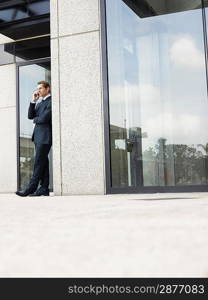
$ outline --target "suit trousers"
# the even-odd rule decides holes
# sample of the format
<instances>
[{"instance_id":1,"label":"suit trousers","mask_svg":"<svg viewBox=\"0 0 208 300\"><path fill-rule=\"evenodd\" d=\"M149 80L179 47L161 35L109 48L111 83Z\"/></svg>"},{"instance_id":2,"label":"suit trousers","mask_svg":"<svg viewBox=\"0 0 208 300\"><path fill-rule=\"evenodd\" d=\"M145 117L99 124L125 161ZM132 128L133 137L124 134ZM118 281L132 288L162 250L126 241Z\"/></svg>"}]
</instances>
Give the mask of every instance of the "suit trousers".
<instances>
[{"instance_id":1,"label":"suit trousers","mask_svg":"<svg viewBox=\"0 0 208 300\"><path fill-rule=\"evenodd\" d=\"M27 188L33 192L38 188L39 182L41 186L41 187L45 189L48 189L49 185L49 161L48 156L51 146L51 144L42 144L36 143L35 146L35 158L34 163L33 174L29 184Z\"/></svg>"}]
</instances>

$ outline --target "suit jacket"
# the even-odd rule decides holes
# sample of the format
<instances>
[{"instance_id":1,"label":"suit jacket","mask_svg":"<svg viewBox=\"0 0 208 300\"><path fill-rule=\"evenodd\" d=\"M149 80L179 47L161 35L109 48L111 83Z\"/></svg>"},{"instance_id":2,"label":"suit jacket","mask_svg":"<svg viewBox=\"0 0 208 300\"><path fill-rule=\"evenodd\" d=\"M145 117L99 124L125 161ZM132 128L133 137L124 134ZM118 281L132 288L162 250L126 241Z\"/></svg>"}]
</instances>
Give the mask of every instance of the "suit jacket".
<instances>
[{"instance_id":1,"label":"suit jacket","mask_svg":"<svg viewBox=\"0 0 208 300\"><path fill-rule=\"evenodd\" d=\"M52 116L51 109L51 97L48 97L48 98L44 100L36 105L35 103L30 103L29 109L28 112L28 117L29 119L33 119L33 123L35 123L35 126L33 131L32 140L36 144L52 144L52 119L51 114Z\"/></svg>"}]
</instances>

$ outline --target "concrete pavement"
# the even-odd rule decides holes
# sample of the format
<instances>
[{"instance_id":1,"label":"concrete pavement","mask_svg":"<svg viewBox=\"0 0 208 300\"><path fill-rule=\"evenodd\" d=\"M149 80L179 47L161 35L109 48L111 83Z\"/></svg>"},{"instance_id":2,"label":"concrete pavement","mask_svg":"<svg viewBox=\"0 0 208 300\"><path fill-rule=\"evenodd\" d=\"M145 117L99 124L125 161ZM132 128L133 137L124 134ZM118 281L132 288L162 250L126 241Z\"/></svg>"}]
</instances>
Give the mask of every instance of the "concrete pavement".
<instances>
[{"instance_id":1,"label":"concrete pavement","mask_svg":"<svg viewBox=\"0 0 208 300\"><path fill-rule=\"evenodd\" d=\"M208 277L208 193L173 193L163 194L150 194L113 195L101 196L83 196L19 197L14 194L0 194L0 277Z\"/></svg>"}]
</instances>

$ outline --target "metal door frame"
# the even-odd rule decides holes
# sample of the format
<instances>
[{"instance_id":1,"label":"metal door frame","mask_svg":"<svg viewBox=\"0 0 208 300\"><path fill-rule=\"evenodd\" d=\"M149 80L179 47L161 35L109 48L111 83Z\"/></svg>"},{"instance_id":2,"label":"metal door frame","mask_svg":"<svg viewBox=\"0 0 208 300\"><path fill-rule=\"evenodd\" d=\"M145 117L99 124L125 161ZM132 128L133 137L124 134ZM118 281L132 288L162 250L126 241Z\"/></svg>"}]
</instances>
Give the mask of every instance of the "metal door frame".
<instances>
[{"instance_id":1,"label":"metal door frame","mask_svg":"<svg viewBox=\"0 0 208 300\"><path fill-rule=\"evenodd\" d=\"M17 149L17 190L19 190L20 186L20 111L19 107L20 101L20 92L19 71L20 67L28 65L33 65L38 63L47 62L51 62L51 59L49 58L43 58L41 59L33 60L25 62L17 62L16 65L16 131Z\"/></svg>"}]
</instances>

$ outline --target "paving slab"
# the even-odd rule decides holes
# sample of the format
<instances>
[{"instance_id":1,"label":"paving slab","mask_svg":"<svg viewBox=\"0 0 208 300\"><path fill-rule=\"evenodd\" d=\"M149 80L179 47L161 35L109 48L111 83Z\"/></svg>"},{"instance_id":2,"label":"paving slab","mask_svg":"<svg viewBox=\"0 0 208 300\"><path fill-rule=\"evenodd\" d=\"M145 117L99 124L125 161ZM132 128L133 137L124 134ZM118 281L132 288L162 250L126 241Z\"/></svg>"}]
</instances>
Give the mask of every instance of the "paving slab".
<instances>
[{"instance_id":1,"label":"paving slab","mask_svg":"<svg viewBox=\"0 0 208 300\"><path fill-rule=\"evenodd\" d=\"M92 195L84 196L19 197L14 194L0 194L0 277L195 277L208 277L208 193L157 193L153 194Z\"/></svg>"}]
</instances>

